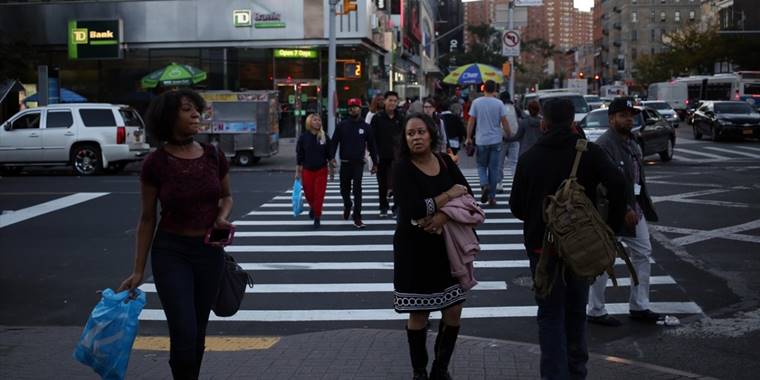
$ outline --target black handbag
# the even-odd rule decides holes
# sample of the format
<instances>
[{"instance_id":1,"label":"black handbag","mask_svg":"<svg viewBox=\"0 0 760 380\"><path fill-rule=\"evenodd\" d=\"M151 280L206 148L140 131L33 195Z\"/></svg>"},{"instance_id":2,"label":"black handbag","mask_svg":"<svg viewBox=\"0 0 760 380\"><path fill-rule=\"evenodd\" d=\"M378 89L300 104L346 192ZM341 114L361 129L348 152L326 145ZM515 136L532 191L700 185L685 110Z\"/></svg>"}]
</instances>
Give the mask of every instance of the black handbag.
<instances>
[{"instance_id":1,"label":"black handbag","mask_svg":"<svg viewBox=\"0 0 760 380\"><path fill-rule=\"evenodd\" d=\"M212 309L217 316L224 317L229 317L235 315L240 308L246 290L246 286L253 288L253 281L252 276L241 267L230 254L225 252L224 255L224 268L220 285L216 299Z\"/></svg>"}]
</instances>

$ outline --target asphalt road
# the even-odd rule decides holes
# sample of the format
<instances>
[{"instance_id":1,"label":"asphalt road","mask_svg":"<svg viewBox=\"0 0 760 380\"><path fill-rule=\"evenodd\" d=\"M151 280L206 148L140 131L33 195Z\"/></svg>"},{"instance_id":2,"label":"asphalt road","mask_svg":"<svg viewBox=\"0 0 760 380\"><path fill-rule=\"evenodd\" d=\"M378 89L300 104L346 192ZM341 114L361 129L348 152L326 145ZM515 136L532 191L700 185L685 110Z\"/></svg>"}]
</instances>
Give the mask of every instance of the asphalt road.
<instances>
[{"instance_id":1,"label":"asphalt road","mask_svg":"<svg viewBox=\"0 0 760 380\"><path fill-rule=\"evenodd\" d=\"M666 283L651 286L653 302L695 303L705 314L681 314L681 328L664 328L630 323L623 314L624 326L615 329L590 326L590 350L723 378L749 378L760 369L760 354L755 347L760 335L760 198L760 145L757 141L717 143L693 141L689 129L680 128L673 162L663 163L654 155L646 170L661 221L651 225L654 249L653 276L659 276ZM0 178L0 211L7 210L4 219L51 201L86 192L92 199L7 225L0 223L0 288L7 290L0 300L0 325L83 325L98 297L94 291L118 285L131 269L139 200L137 171L133 168L120 175L85 178L73 177L66 169L30 170L18 176ZM235 206L232 219L242 223L238 231L262 235L237 238L235 255L241 263L249 263L262 292L246 297L244 310L273 312L248 314L250 320L211 322L210 334L282 335L349 327L402 329L403 321L371 314L373 320L351 320L338 310L365 310L391 309L391 293L362 288L361 284L392 283L391 270L279 270L261 269L272 263L363 263L392 261L392 254L377 246L390 245L392 225L371 225L366 229L382 236L347 236L355 230L348 225L322 225L326 236L315 236L309 225L285 225L293 216L265 214L272 211L287 211L287 189L291 186L292 173L236 170L231 174ZM473 291L465 308L503 316L465 319L462 334L530 342L536 342L535 319L520 315L517 307L533 305L527 281L530 271L524 267L499 267L480 270L478 279L495 289ZM520 236L505 232L520 229L520 223L506 221L484 225L483 230L493 230L494 235L483 236L483 243L496 245L480 257L485 262L514 261L524 257L509 244L520 244ZM304 292L303 284L349 285L353 292ZM142 321L142 334L167 335L164 321ZM283 252L260 252L263 246L333 246L325 252L292 247ZM626 303L627 287L608 290L609 303ZM294 311L311 311L295 322L282 321ZM161 310L154 293L149 295L148 309ZM342 253L334 246L362 246ZM509 219L512 215L500 212L488 218ZM374 212L366 211L366 220L379 220ZM377 202L370 194L364 202ZM323 220L339 220L334 214Z\"/></svg>"}]
</instances>

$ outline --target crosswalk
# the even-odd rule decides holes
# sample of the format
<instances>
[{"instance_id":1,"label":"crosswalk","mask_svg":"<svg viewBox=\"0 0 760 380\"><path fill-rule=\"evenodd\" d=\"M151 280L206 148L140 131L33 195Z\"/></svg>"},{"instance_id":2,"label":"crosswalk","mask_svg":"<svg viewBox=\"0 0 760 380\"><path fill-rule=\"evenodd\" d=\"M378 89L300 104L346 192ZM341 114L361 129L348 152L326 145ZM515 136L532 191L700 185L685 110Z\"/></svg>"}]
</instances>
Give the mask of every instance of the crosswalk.
<instances>
[{"instance_id":1,"label":"crosswalk","mask_svg":"<svg viewBox=\"0 0 760 380\"><path fill-rule=\"evenodd\" d=\"M329 183L321 228L314 230L306 212L294 218L290 209L291 195L288 189L236 222L235 243L227 248L245 270L251 272L256 284L247 293L240 311L230 319L211 316L212 323L239 322L281 322L308 323L351 321L364 321L370 327L373 323L405 319L406 314L397 314L393 309L393 235L396 221L391 218L379 218L377 203L377 183L374 177L368 175L363 179L364 199L363 214L367 228L356 230L350 221L343 221L338 182ZM478 285L472 290L464 309L463 318L475 319L535 317L536 309L530 288L517 280L529 277L530 271L522 242L522 223L511 215L507 203L511 178L506 177L504 186L506 192L497 196L498 207L487 209L487 221L478 229L482 250L475 264ZM655 264L652 270L652 307L657 311L674 314L701 313L700 307L688 299L672 278ZM618 259L620 289L608 291L608 312L615 314L628 313L627 299L630 281L623 269L625 265ZM155 293L155 285L149 281L140 287L149 294L148 304L139 318L146 321L162 321L165 317ZM479 183L475 170L464 170L465 176L472 185Z\"/></svg>"},{"instance_id":2,"label":"crosswalk","mask_svg":"<svg viewBox=\"0 0 760 380\"><path fill-rule=\"evenodd\" d=\"M760 159L760 145L754 144L747 142L741 144L723 143L718 143L706 141L687 140L683 139L677 141L674 150L673 161L689 163L702 162L707 163L722 162L734 160L745 160Z\"/></svg>"}]
</instances>

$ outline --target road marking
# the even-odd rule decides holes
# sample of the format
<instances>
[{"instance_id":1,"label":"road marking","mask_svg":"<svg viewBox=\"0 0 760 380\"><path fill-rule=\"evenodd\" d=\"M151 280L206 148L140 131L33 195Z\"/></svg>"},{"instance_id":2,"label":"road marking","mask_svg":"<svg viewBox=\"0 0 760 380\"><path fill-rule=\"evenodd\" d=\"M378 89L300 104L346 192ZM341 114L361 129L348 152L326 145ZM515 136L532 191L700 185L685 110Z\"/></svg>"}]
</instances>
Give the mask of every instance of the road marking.
<instances>
[{"instance_id":1,"label":"road marking","mask_svg":"<svg viewBox=\"0 0 760 380\"><path fill-rule=\"evenodd\" d=\"M395 230L362 230L340 231L318 230L320 231L257 231L253 232L247 231L238 231L234 234L236 238L287 237L311 237L364 236L394 236ZM523 234L523 229L518 230L477 230L477 236L514 236Z\"/></svg>"},{"instance_id":2,"label":"road marking","mask_svg":"<svg viewBox=\"0 0 760 380\"><path fill-rule=\"evenodd\" d=\"M292 208L292 203L266 203L260 206L262 208ZM344 203L340 202L341 203L324 203L322 207L326 208L330 207L335 208L342 208ZM362 207L379 207L379 203L375 202L362 202ZM304 207L308 209L308 202L304 202Z\"/></svg>"},{"instance_id":3,"label":"road marking","mask_svg":"<svg viewBox=\"0 0 760 380\"><path fill-rule=\"evenodd\" d=\"M723 148L708 146L704 148L725 153L729 153L747 157L752 158L760 158L760 155L749 153L744 152L737 150L731 150Z\"/></svg>"},{"instance_id":4,"label":"road marking","mask_svg":"<svg viewBox=\"0 0 760 380\"><path fill-rule=\"evenodd\" d=\"M209 320L216 321L230 321L291 322L320 321L367 321L390 320L408 320L408 314L397 313L391 308L386 309L334 309L312 310L241 310L232 317L223 318L212 314ZM464 307L461 317L467 319L484 318L536 317L537 306L509 306L507 307ZM701 314L702 310L695 302L651 302L650 307L653 311L664 314ZM140 315L140 320L166 320L162 309L144 309ZM606 303L606 308L609 314L620 315L629 313L629 303ZM438 320L441 316L440 312L432 312L431 317Z\"/></svg>"},{"instance_id":5,"label":"road marking","mask_svg":"<svg viewBox=\"0 0 760 380\"><path fill-rule=\"evenodd\" d=\"M255 221L240 220L232 222L236 226L302 226L313 225L313 221L309 220L267 220ZM518 224L523 222L518 219L512 218L494 218L490 219L486 219L484 224L498 224L502 223L511 224ZM390 217L384 219L362 221L367 225L396 225L397 221ZM321 220L321 226L334 225L353 226L353 221L348 220Z\"/></svg>"},{"instance_id":6,"label":"road marking","mask_svg":"<svg viewBox=\"0 0 760 380\"><path fill-rule=\"evenodd\" d=\"M668 226L654 225L650 225L654 230L662 232L679 234L686 235L691 235L702 234L709 231L695 229L672 227ZM760 236L746 235L734 233L727 233L718 237L725 239L740 241L755 243L760 243Z\"/></svg>"},{"instance_id":7,"label":"road marking","mask_svg":"<svg viewBox=\"0 0 760 380\"><path fill-rule=\"evenodd\" d=\"M257 253L270 252L295 253L307 253L326 252L330 253L343 252L393 252L393 244L371 244L369 245L232 245L225 248L226 252ZM524 251L524 244L480 244L481 252L488 251Z\"/></svg>"},{"instance_id":8,"label":"road marking","mask_svg":"<svg viewBox=\"0 0 760 380\"><path fill-rule=\"evenodd\" d=\"M742 239L733 239L727 235L740 232L752 230L760 228L760 219L754 221L738 225L700 232L695 234L678 238L672 240L673 243L682 246L699 242L716 238L722 238L760 243L760 237L750 236L743 237Z\"/></svg>"},{"instance_id":9,"label":"road marking","mask_svg":"<svg viewBox=\"0 0 760 380\"><path fill-rule=\"evenodd\" d=\"M262 211L254 210L246 215L253 216L286 216L288 215L293 216L293 212L291 210L285 211ZM496 209L488 208L484 210L486 214L511 214L511 211L505 208L503 209ZM342 215L344 211L338 210L333 211L327 210L322 212L323 215ZM377 212L377 209L362 209L363 214L369 214L369 212L373 211ZM304 209L308 209L305 206Z\"/></svg>"},{"instance_id":10,"label":"road marking","mask_svg":"<svg viewBox=\"0 0 760 380\"><path fill-rule=\"evenodd\" d=\"M0 229L16 223L65 208L94 199L110 194L106 192L102 193L97 192L89 193L77 193L40 204L12 212L0 215Z\"/></svg>"},{"instance_id":11,"label":"road marking","mask_svg":"<svg viewBox=\"0 0 760 380\"><path fill-rule=\"evenodd\" d=\"M683 200L684 198L688 198L709 195L717 194L732 191L725 189L710 189L704 190L670 195L664 196L655 196L651 197L653 203L667 201L673 201L677 202Z\"/></svg>"},{"instance_id":12,"label":"road marking","mask_svg":"<svg viewBox=\"0 0 760 380\"><path fill-rule=\"evenodd\" d=\"M292 199L292 193L291 191L291 196L276 196L272 198L272 200L277 201L291 201ZM497 199L502 199L505 201L507 201L509 197L509 193L498 193L496 196ZM333 196L329 195L328 195L323 199L328 200L342 200L342 197L338 195ZM338 192L332 192L334 194ZM652 181L647 181L648 183Z\"/></svg>"},{"instance_id":13,"label":"road marking","mask_svg":"<svg viewBox=\"0 0 760 380\"><path fill-rule=\"evenodd\" d=\"M394 270L394 262L280 262L258 263L241 263L238 264L245 270L254 271L284 271L309 270ZM529 260L476 260L473 266L477 269L494 269L517 268L529 268ZM624 261L618 258L615 262L615 265L625 265ZM654 259L650 258L650 263L655 263Z\"/></svg>"},{"instance_id":14,"label":"road marking","mask_svg":"<svg viewBox=\"0 0 760 380\"><path fill-rule=\"evenodd\" d=\"M270 348L280 341L280 337L259 337L207 336L205 339L205 351L210 352L225 352L255 350L265 350ZM169 351L170 345L169 337L161 336L137 336L133 345L133 350L152 351Z\"/></svg>"},{"instance_id":15,"label":"road marking","mask_svg":"<svg viewBox=\"0 0 760 380\"><path fill-rule=\"evenodd\" d=\"M760 152L760 148L755 147L743 146L735 146L735 148L737 148L749 150L753 151Z\"/></svg>"},{"instance_id":16,"label":"road marking","mask_svg":"<svg viewBox=\"0 0 760 380\"><path fill-rule=\"evenodd\" d=\"M727 160L731 158L727 157L714 154L696 151L688 149L680 148L673 149L677 152L690 154L695 155L703 156L706 157L721 160Z\"/></svg>"}]
</instances>

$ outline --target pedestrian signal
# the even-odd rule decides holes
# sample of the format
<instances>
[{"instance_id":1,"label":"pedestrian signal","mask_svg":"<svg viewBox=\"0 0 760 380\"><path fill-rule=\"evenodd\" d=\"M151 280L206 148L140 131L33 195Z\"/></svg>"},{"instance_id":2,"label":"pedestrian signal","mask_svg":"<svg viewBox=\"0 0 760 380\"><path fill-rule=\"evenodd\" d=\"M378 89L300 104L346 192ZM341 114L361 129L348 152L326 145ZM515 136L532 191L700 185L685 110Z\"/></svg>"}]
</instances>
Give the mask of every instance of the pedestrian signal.
<instances>
[{"instance_id":1,"label":"pedestrian signal","mask_svg":"<svg viewBox=\"0 0 760 380\"><path fill-rule=\"evenodd\" d=\"M343 0L343 9L342 14L347 14L353 11L357 11L357 7L356 0Z\"/></svg>"}]
</instances>

